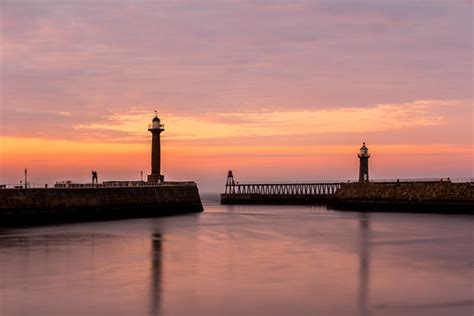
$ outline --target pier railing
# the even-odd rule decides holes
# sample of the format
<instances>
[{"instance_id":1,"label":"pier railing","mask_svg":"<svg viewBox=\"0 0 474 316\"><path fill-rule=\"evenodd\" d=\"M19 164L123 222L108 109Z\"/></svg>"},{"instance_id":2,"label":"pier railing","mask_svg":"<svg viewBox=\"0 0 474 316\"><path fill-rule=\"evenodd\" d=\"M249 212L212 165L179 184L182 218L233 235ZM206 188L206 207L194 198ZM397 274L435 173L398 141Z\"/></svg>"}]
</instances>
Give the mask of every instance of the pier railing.
<instances>
[{"instance_id":1,"label":"pier railing","mask_svg":"<svg viewBox=\"0 0 474 316\"><path fill-rule=\"evenodd\" d=\"M238 183L226 185L225 194L234 195L245 194L268 195L327 195L334 194L341 186L342 182L326 182L322 183L280 183L276 184L266 183L248 183L242 184Z\"/></svg>"},{"instance_id":2,"label":"pier railing","mask_svg":"<svg viewBox=\"0 0 474 316\"><path fill-rule=\"evenodd\" d=\"M192 181L167 181L159 183L140 181L107 181L97 184L87 183L83 183L61 182L53 184L47 183L28 183L26 188L24 184L0 184L0 189L37 189L60 188L106 188L129 187L144 187L167 186L176 186L191 185L195 185L196 183Z\"/></svg>"},{"instance_id":3,"label":"pier railing","mask_svg":"<svg viewBox=\"0 0 474 316\"><path fill-rule=\"evenodd\" d=\"M384 183L405 182L446 182L465 183L474 182L474 178L453 178L448 177L444 178L411 178L389 179L373 179L369 181L371 182L380 183Z\"/></svg>"}]
</instances>

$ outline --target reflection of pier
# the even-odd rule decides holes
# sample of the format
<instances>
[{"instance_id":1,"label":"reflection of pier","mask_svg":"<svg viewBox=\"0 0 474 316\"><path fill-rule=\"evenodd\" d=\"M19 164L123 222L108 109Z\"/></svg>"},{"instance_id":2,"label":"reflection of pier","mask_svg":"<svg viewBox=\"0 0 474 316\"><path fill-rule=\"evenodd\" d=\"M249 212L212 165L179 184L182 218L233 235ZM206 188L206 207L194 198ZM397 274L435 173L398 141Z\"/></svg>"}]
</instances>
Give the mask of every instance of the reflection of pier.
<instances>
[{"instance_id":1,"label":"reflection of pier","mask_svg":"<svg viewBox=\"0 0 474 316\"><path fill-rule=\"evenodd\" d=\"M151 272L150 299L150 315L153 316L159 315L160 311L161 292L162 272L162 243L161 234L157 233L152 235L151 246Z\"/></svg>"},{"instance_id":2,"label":"reflection of pier","mask_svg":"<svg viewBox=\"0 0 474 316\"><path fill-rule=\"evenodd\" d=\"M359 295L358 299L359 313L360 316L369 316L368 300L369 290L370 264L370 218L368 213L360 213L359 221L360 225L359 248Z\"/></svg>"}]
</instances>

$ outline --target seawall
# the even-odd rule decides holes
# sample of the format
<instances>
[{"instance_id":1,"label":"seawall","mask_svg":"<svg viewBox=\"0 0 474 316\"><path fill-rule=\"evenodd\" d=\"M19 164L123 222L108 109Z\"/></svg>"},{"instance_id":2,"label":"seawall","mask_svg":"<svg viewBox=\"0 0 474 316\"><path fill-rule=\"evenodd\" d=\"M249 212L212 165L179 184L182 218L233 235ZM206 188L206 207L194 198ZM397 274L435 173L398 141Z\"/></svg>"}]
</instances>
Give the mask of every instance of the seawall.
<instances>
[{"instance_id":1,"label":"seawall","mask_svg":"<svg viewBox=\"0 0 474 316\"><path fill-rule=\"evenodd\" d=\"M328 202L328 207L339 209L377 211L416 212L445 213L453 213L474 214L474 185L471 183L453 183L449 181L434 181L432 182L402 182L372 183L345 183L341 187Z\"/></svg>"},{"instance_id":2,"label":"seawall","mask_svg":"<svg viewBox=\"0 0 474 316\"><path fill-rule=\"evenodd\" d=\"M151 217L199 212L203 210L197 186L195 182L183 182L170 185L164 184L153 186L127 187L72 188L26 189L0 189L0 226L17 225L15 224L26 225L53 222L66 222L142 217Z\"/></svg>"},{"instance_id":3,"label":"seawall","mask_svg":"<svg viewBox=\"0 0 474 316\"><path fill-rule=\"evenodd\" d=\"M331 194L319 191L309 191L307 185L298 185L298 190L287 188L286 193L281 193L277 190L270 194L260 188L258 193L242 193L242 188L226 190L234 193L221 194L221 204L255 204L278 205L327 205L329 208L343 210L413 212L447 213L474 214L474 184L469 182L463 183L453 183L449 181L421 181L417 182L382 182L323 184L323 186L334 186ZM255 191L259 189L251 184L240 184L241 188L246 185Z\"/></svg>"}]
</instances>

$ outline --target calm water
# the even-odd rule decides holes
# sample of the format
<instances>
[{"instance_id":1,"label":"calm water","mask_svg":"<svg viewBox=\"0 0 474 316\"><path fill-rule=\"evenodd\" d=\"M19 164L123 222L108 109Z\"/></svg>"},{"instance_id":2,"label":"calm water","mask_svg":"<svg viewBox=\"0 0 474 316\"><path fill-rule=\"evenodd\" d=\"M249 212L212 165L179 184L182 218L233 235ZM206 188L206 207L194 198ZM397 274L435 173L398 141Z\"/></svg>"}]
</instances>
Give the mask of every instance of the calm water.
<instances>
[{"instance_id":1,"label":"calm water","mask_svg":"<svg viewBox=\"0 0 474 316\"><path fill-rule=\"evenodd\" d=\"M204 213L174 217L60 225L34 228L0 230L0 315L251 315L473 315L473 217L414 214L386 214L328 211L322 207L276 206L221 206L215 201L206 200Z\"/></svg>"}]
</instances>

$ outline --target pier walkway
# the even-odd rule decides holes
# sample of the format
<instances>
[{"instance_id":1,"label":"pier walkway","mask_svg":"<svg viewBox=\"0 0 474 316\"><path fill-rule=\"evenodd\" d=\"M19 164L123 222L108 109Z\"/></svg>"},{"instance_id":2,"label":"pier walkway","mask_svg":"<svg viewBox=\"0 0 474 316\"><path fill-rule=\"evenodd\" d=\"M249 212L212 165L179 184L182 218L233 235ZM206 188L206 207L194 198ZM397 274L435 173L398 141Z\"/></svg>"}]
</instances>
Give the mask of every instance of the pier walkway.
<instances>
[{"instance_id":1,"label":"pier walkway","mask_svg":"<svg viewBox=\"0 0 474 316\"><path fill-rule=\"evenodd\" d=\"M329 198L333 196L340 188L342 184L341 182L323 182L301 183L235 183L232 178L226 185L224 194L221 194L221 203L224 204L319 204L323 203Z\"/></svg>"}]
</instances>

